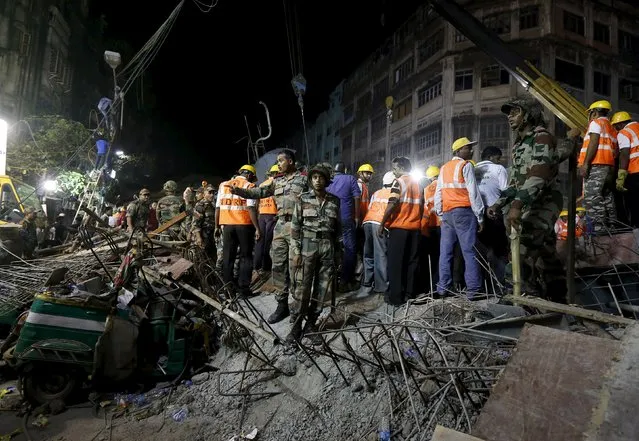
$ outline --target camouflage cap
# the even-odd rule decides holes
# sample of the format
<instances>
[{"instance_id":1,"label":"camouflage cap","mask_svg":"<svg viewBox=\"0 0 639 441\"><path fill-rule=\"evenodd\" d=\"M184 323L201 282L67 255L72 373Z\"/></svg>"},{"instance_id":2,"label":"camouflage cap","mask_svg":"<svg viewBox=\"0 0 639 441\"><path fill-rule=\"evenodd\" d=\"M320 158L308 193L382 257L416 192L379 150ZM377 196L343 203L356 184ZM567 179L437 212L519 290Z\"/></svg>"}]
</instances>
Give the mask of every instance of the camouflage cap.
<instances>
[{"instance_id":1,"label":"camouflage cap","mask_svg":"<svg viewBox=\"0 0 639 441\"><path fill-rule=\"evenodd\" d=\"M308 177L311 179L314 174L320 174L325 177L326 181L327 179L327 185L329 181L330 183L331 177L331 172L330 168L328 168L323 164L320 163L315 165L308 170Z\"/></svg>"},{"instance_id":2,"label":"camouflage cap","mask_svg":"<svg viewBox=\"0 0 639 441\"><path fill-rule=\"evenodd\" d=\"M501 112L507 115L510 113L511 109L515 107L521 109L527 117L527 120L537 124L543 122L543 107L537 100L530 96L519 96L503 104L501 108Z\"/></svg>"}]
</instances>

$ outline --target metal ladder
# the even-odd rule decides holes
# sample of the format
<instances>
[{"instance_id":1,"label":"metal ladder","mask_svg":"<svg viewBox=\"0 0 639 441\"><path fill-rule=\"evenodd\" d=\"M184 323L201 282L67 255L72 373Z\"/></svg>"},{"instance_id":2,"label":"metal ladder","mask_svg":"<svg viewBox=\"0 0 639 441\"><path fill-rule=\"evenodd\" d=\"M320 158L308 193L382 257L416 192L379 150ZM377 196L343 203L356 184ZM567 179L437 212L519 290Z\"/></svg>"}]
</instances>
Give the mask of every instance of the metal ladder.
<instances>
[{"instance_id":1,"label":"metal ladder","mask_svg":"<svg viewBox=\"0 0 639 441\"><path fill-rule=\"evenodd\" d=\"M85 187L79 204L71 224L74 224L83 206L90 207L93 200L97 191L99 182L102 177L102 169L94 169ZM97 174L93 177L93 173Z\"/></svg>"}]
</instances>

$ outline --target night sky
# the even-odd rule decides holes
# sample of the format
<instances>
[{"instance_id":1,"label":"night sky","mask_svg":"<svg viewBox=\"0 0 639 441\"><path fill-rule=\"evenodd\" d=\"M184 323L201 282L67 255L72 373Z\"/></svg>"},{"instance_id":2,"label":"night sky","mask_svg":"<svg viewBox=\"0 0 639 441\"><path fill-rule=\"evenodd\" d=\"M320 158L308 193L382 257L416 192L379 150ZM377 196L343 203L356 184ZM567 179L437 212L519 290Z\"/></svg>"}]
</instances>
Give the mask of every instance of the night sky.
<instances>
[{"instance_id":1,"label":"night sky","mask_svg":"<svg viewBox=\"0 0 639 441\"><path fill-rule=\"evenodd\" d=\"M272 0L260 1L221 0L208 14L199 10L194 0L186 0L173 29L148 70L157 102L153 115L153 149L167 162L170 173L183 174L198 172L230 174L246 161L246 142L234 143L246 135L243 114L247 115L253 131L253 139L257 138L256 125L258 121L266 134L266 122L259 101L264 101L269 107L274 134L267 144L267 149L277 147L302 124L299 109L290 82L292 78L283 1ZM293 8L297 11L303 70L308 86L305 102L306 120L310 122L327 107L329 93L414 11L421 2L412 0L399 2L379 0L326 0L317 2L305 0L285 0L291 25ZM124 40L138 50L160 26L179 2L154 2L153 6L133 10L130 0L112 0L97 6L108 22L107 36ZM213 0L200 0L201 5ZM382 13L386 23L382 27Z\"/></svg>"}]
</instances>

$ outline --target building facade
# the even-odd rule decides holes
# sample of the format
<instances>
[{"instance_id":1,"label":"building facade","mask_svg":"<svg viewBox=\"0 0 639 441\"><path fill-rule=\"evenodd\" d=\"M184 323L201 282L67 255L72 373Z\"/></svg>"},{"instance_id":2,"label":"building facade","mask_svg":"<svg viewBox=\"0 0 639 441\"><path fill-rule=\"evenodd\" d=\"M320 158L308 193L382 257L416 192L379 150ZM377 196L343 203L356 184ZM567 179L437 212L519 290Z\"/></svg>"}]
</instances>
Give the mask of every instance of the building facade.
<instances>
[{"instance_id":1,"label":"building facade","mask_svg":"<svg viewBox=\"0 0 639 441\"><path fill-rule=\"evenodd\" d=\"M76 83L91 81L91 76L87 77L85 68L82 75L76 75L77 68L87 64L94 66L101 62L101 57L90 63L86 57L87 27L89 12L89 0L7 0L0 3L0 116L10 121L16 121L32 114L59 114L85 120L89 114L74 115L73 109L74 97L82 96L86 100L90 91L76 87ZM96 104L100 94L95 99Z\"/></svg>"},{"instance_id":2,"label":"building facade","mask_svg":"<svg viewBox=\"0 0 639 441\"><path fill-rule=\"evenodd\" d=\"M364 162L372 162L378 171L387 170L393 156L409 156L416 168L423 169L431 164L440 165L451 157L450 146L455 139L464 136L480 142L480 148L492 145L502 147L506 159L513 138L505 117L499 108L508 99L524 92L521 86L493 60L425 5L406 22L343 83L344 118L342 133L343 160L353 168ZM635 25L639 16L632 2L604 0L478 0L466 2L465 7L521 55L564 86L567 90L586 105L597 99L609 99L615 110L625 110L639 116L639 32ZM567 131L561 122L547 113L550 128L560 137ZM389 127L385 99L393 96L392 117ZM376 173L379 181L384 173Z\"/></svg>"}]
</instances>

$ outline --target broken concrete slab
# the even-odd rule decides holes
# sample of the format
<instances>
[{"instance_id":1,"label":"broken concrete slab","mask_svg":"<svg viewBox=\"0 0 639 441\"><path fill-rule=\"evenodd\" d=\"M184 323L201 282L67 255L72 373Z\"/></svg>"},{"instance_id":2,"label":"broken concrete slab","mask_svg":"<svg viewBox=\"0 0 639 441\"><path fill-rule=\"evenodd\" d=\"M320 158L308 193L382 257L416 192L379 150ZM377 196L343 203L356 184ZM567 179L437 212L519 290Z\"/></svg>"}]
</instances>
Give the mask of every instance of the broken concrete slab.
<instances>
[{"instance_id":1,"label":"broken concrete slab","mask_svg":"<svg viewBox=\"0 0 639 441\"><path fill-rule=\"evenodd\" d=\"M611 441L634 441L639 430L639 419L635 418L639 396L639 378L633 370L639 361L639 329L636 325L628 329L622 341L611 340L537 326L527 325L522 333L514 354L495 387L473 430L473 435L483 438L487 441Z\"/></svg>"},{"instance_id":2,"label":"broken concrete slab","mask_svg":"<svg viewBox=\"0 0 639 441\"><path fill-rule=\"evenodd\" d=\"M481 439L464 433L463 433L438 425L435 429L433 436L430 441L485 441Z\"/></svg>"}]
</instances>

